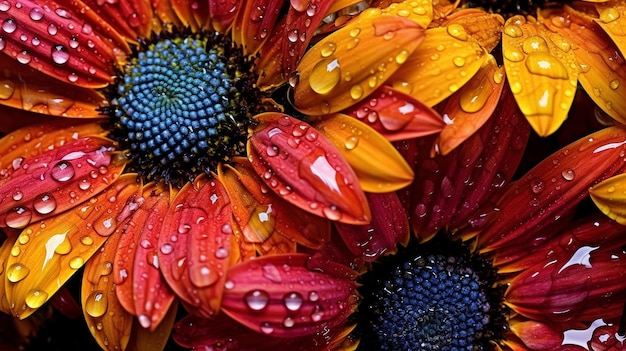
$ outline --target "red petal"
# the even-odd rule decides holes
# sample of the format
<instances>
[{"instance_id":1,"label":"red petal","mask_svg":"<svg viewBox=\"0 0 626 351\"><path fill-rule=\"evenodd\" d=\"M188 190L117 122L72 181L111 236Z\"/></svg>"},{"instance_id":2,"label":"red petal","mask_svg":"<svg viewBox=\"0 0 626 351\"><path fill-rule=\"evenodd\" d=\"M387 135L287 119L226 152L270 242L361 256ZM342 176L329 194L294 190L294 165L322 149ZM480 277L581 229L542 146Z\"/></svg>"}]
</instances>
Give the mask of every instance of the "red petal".
<instances>
[{"instance_id":1,"label":"red petal","mask_svg":"<svg viewBox=\"0 0 626 351\"><path fill-rule=\"evenodd\" d=\"M367 124L389 140L394 141L420 137L437 133L441 131L445 124L442 117L434 110L413 97L398 91L388 86L383 86L367 97L368 98L348 109L346 113L354 117Z\"/></svg>"},{"instance_id":2,"label":"red petal","mask_svg":"<svg viewBox=\"0 0 626 351\"><path fill-rule=\"evenodd\" d=\"M490 222L480 231L478 244L487 252L505 246L514 247L524 246L533 236L541 232L542 228L555 222L577 205L588 193L589 187L603 180L623 171L625 161L622 154L626 151L626 129L619 127L609 127L589 135L563 148L550 156L509 187L497 203L498 212L494 216L489 218Z\"/></svg>"},{"instance_id":3,"label":"red petal","mask_svg":"<svg viewBox=\"0 0 626 351\"><path fill-rule=\"evenodd\" d=\"M209 180L201 176L194 184L189 183L179 192L171 205L163 223L163 227L159 235L158 249L158 257L163 275L170 286L181 299L193 308L192 312L207 317L215 315L219 309L226 271L239 256L232 233L231 220L232 215L230 201L225 189L215 177Z\"/></svg>"},{"instance_id":4,"label":"red petal","mask_svg":"<svg viewBox=\"0 0 626 351\"><path fill-rule=\"evenodd\" d=\"M124 164L115 160L112 150L112 143L108 140L97 138L83 138L66 143L59 147L34 157L14 159L7 169L2 170L4 178L0 182L0 227L22 228L34 221L52 216L73 207L87 200L107 187L121 174Z\"/></svg>"},{"instance_id":5,"label":"red petal","mask_svg":"<svg viewBox=\"0 0 626 351\"><path fill-rule=\"evenodd\" d=\"M109 24L128 41L134 41L138 38L145 38L149 36L151 28L152 12L150 0L120 1L83 0L81 1L105 20Z\"/></svg>"},{"instance_id":6,"label":"red petal","mask_svg":"<svg viewBox=\"0 0 626 351\"><path fill-rule=\"evenodd\" d=\"M553 326L534 321L527 321L525 322L515 323L511 325L511 329L517 337L519 337L530 350L538 350L542 351L555 350L562 345L563 339L562 330Z\"/></svg>"},{"instance_id":7,"label":"red petal","mask_svg":"<svg viewBox=\"0 0 626 351\"><path fill-rule=\"evenodd\" d=\"M246 53L255 53L262 44L271 36L277 21L282 3L282 0L252 0L246 2L240 12L235 22L233 32L234 40L243 45Z\"/></svg>"},{"instance_id":8,"label":"red petal","mask_svg":"<svg viewBox=\"0 0 626 351\"><path fill-rule=\"evenodd\" d=\"M249 159L253 167L267 185L284 199L305 210L331 220L355 224L363 224L369 222L371 215L367 201L354 172L349 165L330 142L307 124L281 113L265 113L257 116L260 125L249 139L248 148Z\"/></svg>"},{"instance_id":9,"label":"red petal","mask_svg":"<svg viewBox=\"0 0 626 351\"><path fill-rule=\"evenodd\" d=\"M218 1L208 1L210 16L212 25L214 29L220 32L225 32L227 28L231 25L238 11L240 6L251 6L251 4L235 0L222 0Z\"/></svg>"},{"instance_id":10,"label":"red petal","mask_svg":"<svg viewBox=\"0 0 626 351\"><path fill-rule=\"evenodd\" d=\"M266 256L239 264L232 268L228 274L222 307L223 311L238 322L258 332L275 337L294 337L307 335L322 331L326 327L331 327L340 324L355 310L357 301L355 277L356 273L344 266L335 263L316 261L304 254Z\"/></svg>"},{"instance_id":11,"label":"red petal","mask_svg":"<svg viewBox=\"0 0 626 351\"><path fill-rule=\"evenodd\" d=\"M11 55L17 61L65 82L84 87L103 87L113 82L117 55L130 52L129 48L121 36L108 24L94 13L89 7L79 6L65 6L48 0L42 8L34 1L22 0L5 2L12 3L7 11L0 11L0 21L3 25L3 53ZM36 37L40 43L34 46L31 42ZM29 40L23 41L23 36Z\"/></svg>"},{"instance_id":12,"label":"red petal","mask_svg":"<svg viewBox=\"0 0 626 351\"><path fill-rule=\"evenodd\" d=\"M335 223L336 228L348 248L355 257L361 258L365 261L370 262L377 260L382 256L396 251L397 244L407 245L409 237L409 226L408 219L398 197L395 193L389 193L377 194L367 193L367 198L372 210L373 217L371 223L366 225L352 225L341 223Z\"/></svg>"}]
</instances>

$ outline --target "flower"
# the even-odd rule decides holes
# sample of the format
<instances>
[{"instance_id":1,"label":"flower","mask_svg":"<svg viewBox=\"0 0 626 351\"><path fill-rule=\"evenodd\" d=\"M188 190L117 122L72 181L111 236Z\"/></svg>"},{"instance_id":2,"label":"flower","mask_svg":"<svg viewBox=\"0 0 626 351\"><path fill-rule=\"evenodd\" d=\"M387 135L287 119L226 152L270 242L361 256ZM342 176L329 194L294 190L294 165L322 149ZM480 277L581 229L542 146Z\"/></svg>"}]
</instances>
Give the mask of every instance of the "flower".
<instances>
[{"instance_id":1,"label":"flower","mask_svg":"<svg viewBox=\"0 0 626 351\"><path fill-rule=\"evenodd\" d=\"M68 296L63 288L71 277L81 272L81 306L89 329L102 349L162 348L176 318L178 302L194 317L228 319L257 331L291 339L321 334L330 327L338 338L319 337L328 346L341 341L346 329L344 321L356 305L355 272L314 250L331 250L331 222L361 227L341 232L351 250L373 260L385 252L392 252L408 231L380 231L387 242L375 247L352 244L363 241L369 227L384 228L378 221L400 207L394 191L411 183L413 172L389 141L436 133L444 125L439 115L413 98L382 85L407 59L423 39L423 25L392 13L380 17L376 9L355 12L323 23L328 14L337 15L347 4L328 1L296 2L95 2L6 1L0 2L0 59L3 69L0 96L4 136L0 141L0 224L6 236L0 249L3 283L0 292L0 310L24 320L51 300L58 305ZM358 104L368 96L380 98L380 117L349 117L358 114ZM297 289L293 285L303 279L311 282ZM430 21L430 12L415 18ZM249 309L261 311L251 317Z\"/></svg>"}]
</instances>

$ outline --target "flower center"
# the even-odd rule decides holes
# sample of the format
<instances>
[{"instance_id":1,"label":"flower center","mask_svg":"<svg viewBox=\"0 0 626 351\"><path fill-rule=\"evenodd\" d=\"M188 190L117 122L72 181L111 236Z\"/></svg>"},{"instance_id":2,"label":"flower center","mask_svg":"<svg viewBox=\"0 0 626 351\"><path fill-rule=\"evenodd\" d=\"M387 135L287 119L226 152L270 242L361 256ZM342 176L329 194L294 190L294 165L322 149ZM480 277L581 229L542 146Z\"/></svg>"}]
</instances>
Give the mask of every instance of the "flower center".
<instances>
[{"instance_id":1,"label":"flower center","mask_svg":"<svg viewBox=\"0 0 626 351\"><path fill-rule=\"evenodd\" d=\"M427 243L410 247L387 259L363 277L363 290L364 300L361 306L367 325L363 326L361 349L400 350L471 350L490 349L490 340L499 339L506 326L502 303L504 289L495 283L496 273L488 261L476 255L472 255L465 246L448 240L434 239Z\"/></svg>"},{"instance_id":2,"label":"flower center","mask_svg":"<svg viewBox=\"0 0 626 351\"><path fill-rule=\"evenodd\" d=\"M215 33L200 33L196 34L175 32L161 34L141 43L135 54L129 57L111 99L111 106L105 110L112 116L114 123L111 137L119 143L121 148L128 150L133 170L150 179L156 179L179 185L200 174L213 172L219 162L227 162L235 156L244 155L248 129L252 123L252 116L261 111L261 93L256 87L256 75L252 73L254 59L244 55L242 49L225 36Z\"/></svg>"}]
</instances>

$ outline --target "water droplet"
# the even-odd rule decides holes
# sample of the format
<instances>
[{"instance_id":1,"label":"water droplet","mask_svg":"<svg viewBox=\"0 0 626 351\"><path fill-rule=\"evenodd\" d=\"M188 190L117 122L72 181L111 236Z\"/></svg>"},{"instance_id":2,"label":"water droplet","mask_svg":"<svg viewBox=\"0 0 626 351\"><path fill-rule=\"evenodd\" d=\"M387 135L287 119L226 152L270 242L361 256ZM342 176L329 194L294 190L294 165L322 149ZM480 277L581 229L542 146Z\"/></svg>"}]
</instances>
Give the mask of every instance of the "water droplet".
<instances>
[{"instance_id":1,"label":"water droplet","mask_svg":"<svg viewBox=\"0 0 626 351\"><path fill-rule=\"evenodd\" d=\"M521 37L523 34L522 30L519 26L515 25L506 25L504 29L504 33L509 36L514 38L519 37Z\"/></svg>"},{"instance_id":2,"label":"water droplet","mask_svg":"<svg viewBox=\"0 0 626 351\"><path fill-rule=\"evenodd\" d=\"M453 62L455 66L459 67L463 67L465 64L465 58L458 56L454 58L453 57Z\"/></svg>"},{"instance_id":3,"label":"water droplet","mask_svg":"<svg viewBox=\"0 0 626 351\"><path fill-rule=\"evenodd\" d=\"M339 63L337 59L323 59L315 65L309 78L309 84L312 90L319 94L328 94L339 82L341 78L341 71Z\"/></svg>"},{"instance_id":4,"label":"water droplet","mask_svg":"<svg viewBox=\"0 0 626 351\"><path fill-rule=\"evenodd\" d=\"M0 11L4 12L8 11L11 7L11 5L9 1L3 0L4 1L0 1Z\"/></svg>"},{"instance_id":5,"label":"water droplet","mask_svg":"<svg viewBox=\"0 0 626 351\"><path fill-rule=\"evenodd\" d=\"M90 246L93 245L94 241L92 237L87 235L88 236L82 236L80 240L82 244L86 246Z\"/></svg>"},{"instance_id":6,"label":"water droplet","mask_svg":"<svg viewBox=\"0 0 626 351\"><path fill-rule=\"evenodd\" d=\"M468 39L468 35L464 28L461 25L457 24L452 24L447 27L447 33L454 38L455 38L462 41L467 41Z\"/></svg>"},{"instance_id":7,"label":"water droplet","mask_svg":"<svg viewBox=\"0 0 626 351\"><path fill-rule=\"evenodd\" d=\"M16 57L17 61L22 64L29 64L32 58L29 53L25 50L24 50L20 52L16 55Z\"/></svg>"},{"instance_id":8,"label":"water droplet","mask_svg":"<svg viewBox=\"0 0 626 351\"><path fill-rule=\"evenodd\" d=\"M322 318L324 314L321 306L315 306L311 314L311 320L315 322L319 322Z\"/></svg>"},{"instance_id":9,"label":"water droplet","mask_svg":"<svg viewBox=\"0 0 626 351\"><path fill-rule=\"evenodd\" d=\"M410 55L410 52L406 50L401 50L395 57L395 59L396 63L401 64L403 64L407 60Z\"/></svg>"},{"instance_id":10,"label":"water droplet","mask_svg":"<svg viewBox=\"0 0 626 351\"><path fill-rule=\"evenodd\" d=\"M363 90L361 86L359 85L355 85L351 87L350 93L351 97L356 100L360 99L363 95Z\"/></svg>"},{"instance_id":11,"label":"water droplet","mask_svg":"<svg viewBox=\"0 0 626 351\"><path fill-rule=\"evenodd\" d=\"M80 189L85 191L89 189L91 185L91 183L89 179L83 179L79 182L78 186Z\"/></svg>"},{"instance_id":12,"label":"water droplet","mask_svg":"<svg viewBox=\"0 0 626 351\"><path fill-rule=\"evenodd\" d=\"M37 7L33 7L30 11L29 14L30 18L34 21L40 21L44 16L43 10L41 8Z\"/></svg>"},{"instance_id":13,"label":"water droplet","mask_svg":"<svg viewBox=\"0 0 626 351\"><path fill-rule=\"evenodd\" d=\"M536 194L537 194L541 193L544 189L545 186L544 181L538 178L535 178L530 181L531 191Z\"/></svg>"},{"instance_id":14,"label":"water droplet","mask_svg":"<svg viewBox=\"0 0 626 351\"><path fill-rule=\"evenodd\" d=\"M57 8L56 10L55 8L55 13L60 17L62 18L69 19L71 18L69 11L63 8Z\"/></svg>"},{"instance_id":15,"label":"water droplet","mask_svg":"<svg viewBox=\"0 0 626 351\"><path fill-rule=\"evenodd\" d=\"M29 291L28 291L25 297L25 302L27 306L33 309L36 309L42 306L47 300L49 295L45 291L37 289L33 289Z\"/></svg>"},{"instance_id":16,"label":"water droplet","mask_svg":"<svg viewBox=\"0 0 626 351\"><path fill-rule=\"evenodd\" d=\"M73 178L75 174L74 168L72 164L66 161L60 161L52 168L51 173L51 177L55 180L61 182L65 182Z\"/></svg>"},{"instance_id":17,"label":"water droplet","mask_svg":"<svg viewBox=\"0 0 626 351\"><path fill-rule=\"evenodd\" d=\"M110 236L114 232L117 227L117 221L112 217L107 217L105 214L104 218L100 218L95 221L93 225L94 230L101 236Z\"/></svg>"},{"instance_id":18,"label":"water droplet","mask_svg":"<svg viewBox=\"0 0 626 351\"><path fill-rule=\"evenodd\" d=\"M65 46L61 45L54 45L51 49L51 55L52 59L56 64L61 65L62 65L68 62L70 57L69 52L69 51Z\"/></svg>"},{"instance_id":19,"label":"water droplet","mask_svg":"<svg viewBox=\"0 0 626 351\"><path fill-rule=\"evenodd\" d=\"M331 205L332 206L327 206L322 209L322 212L324 216L328 219L332 221L336 221L340 219L342 215L337 206Z\"/></svg>"},{"instance_id":20,"label":"water droplet","mask_svg":"<svg viewBox=\"0 0 626 351\"><path fill-rule=\"evenodd\" d=\"M520 52L516 50L506 48L508 49L504 49L503 54L504 58L505 58L510 61L515 62L519 62L523 60L525 56Z\"/></svg>"},{"instance_id":21,"label":"water droplet","mask_svg":"<svg viewBox=\"0 0 626 351\"><path fill-rule=\"evenodd\" d=\"M275 145L268 145L266 149L266 152L267 156L272 157L274 157L278 155L279 153L279 148Z\"/></svg>"},{"instance_id":22,"label":"water droplet","mask_svg":"<svg viewBox=\"0 0 626 351\"><path fill-rule=\"evenodd\" d=\"M293 43L295 43L298 39L298 31L296 29L289 31L289 33L287 35L288 40Z\"/></svg>"},{"instance_id":23,"label":"water droplet","mask_svg":"<svg viewBox=\"0 0 626 351\"><path fill-rule=\"evenodd\" d=\"M84 263L84 259L81 257L77 256L77 257L72 258L69 263L69 267L73 269L78 269L82 267Z\"/></svg>"},{"instance_id":24,"label":"water droplet","mask_svg":"<svg viewBox=\"0 0 626 351\"><path fill-rule=\"evenodd\" d=\"M55 24L51 23L50 23L47 29L49 34L53 36L57 34L58 30L58 29Z\"/></svg>"},{"instance_id":25,"label":"water droplet","mask_svg":"<svg viewBox=\"0 0 626 351\"><path fill-rule=\"evenodd\" d=\"M347 138L345 142L345 147L347 150L351 150L355 149L358 145L359 141L359 137L355 136L351 136Z\"/></svg>"},{"instance_id":26,"label":"water droplet","mask_svg":"<svg viewBox=\"0 0 626 351\"><path fill-rule=\"evenodd\" d=\"M48 214L55 210L57 205L56 199L50 194L43 194L34 200L33 205L34 210L38 213L43 215Z\"/></svg>"},{"instance_id":27,"label":"water droplet","mask_svg":"<svg viewBox=\"0 0 626 351\"><path fill-rule=\"evenodd\" d=\"M227 280L224 284L224 288L228 290L233 289L235 287L235 283L231 280Z\"/></svg>"},{"instance_id":28,"label":"water droplet","mask_svg":"<svg viewBox=\"0 0 626 351\"><path fill-rule=\"evenodd\" d=\"M6 275L7 279L11 282L15 283L20 281L26 277L29 273L30 269L24 265L20 263L15 263L13 264L7 268Z\"/></svg>"},{"instance_id":29,"label":"water droplet","mask_svg":"<svg viewBox=\"0 0 626 351\"><path fill-rule=\"evenodd\" d=\"M254 290L245 294L244 299L247 306L254 311L258 311L262 310L268 306L269 302L269 294L262 290Z\"/></svg>"},{"instance_id":30,"label":"water droplet","mask_svg":"<svg viewBox=\"0 0 626 351\"><path fill-rule=\"evenodd\" d=\"M273 333L274 329L268 322L264 322L260 324L260 328L261 332L265 334L269 334Z\"/></svg>"},{"instance_id":31,"label":"water droplet","mask_svg":"<svg viewBox=\"0 0 626 351\"><path fill-rule=\"evenodd\" d=\"M97 318L102 316L106 313L108 306L108 302L106 296L101 290L97 290L90 293L85 302L84 308L87 313L92 317Z\"/></svg>"},{"instance_id":32,"label":"water droplet","mask_svg":"<svg viewBox=\"0 0 626 351\"><path fill-rule=\"evenodd\" d=\"M314 302L318 301L319 299L319 294L315 291L311 291L308 296L309 301Z\"/></svg>"},{"instance_id":33,"label":"water droplet","mask_svg":"<svg viewBox=\"0 0 626 351\"><path fill-rule=\"evenodd\" d=\"M320 52L321 56L325 58L330 56L335 52L336 48L336 44L331 42L327 42L323 44L322 45Z\"/></svg>"},{"instance_id":34,"label":"water droplet","mask_svg":"<svg viewBox=\"0 0 626 351\"><path fill-rule=\"evenodd\" d=\"M293 292L286 294L283 299L283 302L286 308L291 311L296 311L300 309L303 304L303 299L301 294L297 292Z\"/></svg>"},{"instance_id":35,"label":"water droplet","mask_svg":"<svg viewBox=\"0 0 626 351\"><path fill-rule=\"evenodd\" d=\"M228 257L229 253L227 249L222 247L219 247L215 252L215 257L219 259L223 259L227 257Z\"/></svg>"},{"instance_id":36,"label":"water droplet","mask_svg":"<svg viewBox=\"0 0 626 351\"><path fill-rule=\"evenodd\" d=\"M547 43L543 37L537 36L531 36L523 41L522 45L522 49L525 53L529 54L536 53L548 53L549 51Z\"/></svg>"},{"instance_id":37,"label":"water droplet","mask_svg":"<svg viewBox=\"0 0 626 351\"><path fill-rule=\"evenodd\" d=\"M16 229L20 229L26 227L30 222L32 218L32 212L28 208L22 207L16 207L8 212L5 218L5 222L8 227Z\"/></svg>"},{"instance_id":38,"label":"water droplet","mask_svg":"<svg viewBox=\"0 0 626 351\"><path fill-rule=\"evenodd\" d=\"M295 323L294 319L290 317L286 317L283 322L283 324L286 328L290 328L294 326L295 324Z\"/></svg>"},{"instance_id":39,"label":"water droplet","mask_svg":"<svg viewBox=\"0 0 626 351\"><path fill-rule=\"evenodd\" d=\"M4 81L0 81L0 99L9 99L13 94L15 90L15 85L12 81L8 80L2 80ZM2 43L2 39L0 37L0 44Z\"/></svg>"},{"instance_id":40,"label":"water droplet","mask_svg":"<svg viewBox=\"0 0 626 351\"><path fill-rule=\"evenodd\" d=\"M609 87L613 90L615 90L619 88L620 84L619 80L615 79L614 79L609 82Z\"/></svg>"},{"instance_id":41,"label":"water droplet","mask_svg":"<svg viewBox=\"0 0 626 351\"><path fill-rule=\"evenodd\" d=\"M4 20L2 24L2 28L4 32L10 34L14 32L16 30L17 26L17 25L14 19L13 18L9 18L5 20Z\"/></svg>"},{"instance_id":42,"label":"water droplet","mask_svg":"<svg viewBox=\"0 0 626 351\"><path fill-rule=\"evenodd\" d=\"M599 18L601 21L605 23L609 23L619 19L620 16L619 11L612 7L608 7L601 11Z\"/></svg>"},{"instance_id":43,"label":"water droplet","mask_svg":"<svg viewBox=\"0 0 626 351\"><path fill-rule=\"evenodd\" d=\"M566 169L561 172L562 178L568 181L574 180L573 179L575 178L575 174L574 170L570 169Z\"/></svg>"},{"instance_id":44,"label":"water droplet","mask_svg":"<svg viewBox=\"0 0 626 351\"><path fill-rule=\"evenodd\" d=\"M23 192L18 189L13 194L12 198L16 201L20 201L23 197Z\"/></svg>"},{"instance_id":45,"label":"water droplet","mask_svg":"<svg viewBox=\"0 0 626 351\"><path fill-rule=\"evenodd\" d=\"M166 243L162 245L160 249L161 253L167 255L171 254L174 250L174 249L173 245L169 244L170 243Z\"/></svg>"},{"instance_id":46,"label":"water droplet","mask_svg":"<svg viewBox=\"0 0 626 351\"><path fill-rule=\"evenodd\" d=\"M18 238L18 243L24 245L28 243L30 239L30 236L25 232L23 232Z\"/></svg>"}]
</instances>

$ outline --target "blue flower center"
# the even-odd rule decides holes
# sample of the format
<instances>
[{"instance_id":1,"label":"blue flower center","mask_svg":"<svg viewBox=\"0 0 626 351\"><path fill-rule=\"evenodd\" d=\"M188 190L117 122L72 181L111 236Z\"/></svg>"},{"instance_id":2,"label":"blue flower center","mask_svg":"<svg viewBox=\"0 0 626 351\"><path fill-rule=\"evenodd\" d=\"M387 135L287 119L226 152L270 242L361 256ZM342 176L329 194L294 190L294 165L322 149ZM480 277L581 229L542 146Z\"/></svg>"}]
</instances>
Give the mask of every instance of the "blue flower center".
<instances>
[{"instance_id":1,"label":"blue flower center","mask_svg":"<svg viewBox=\"0 0 626 351\"><path fill-rule=\"evenodd\" d=\"M419 246L407 252L399 254L364 277L364 300L361 306L362 319L367 321L363 328L362 349L399 350L447 350L451 351L488 349L489 341L494 335L493 329L494 325L503 323L504 317L501 312L502 293L485 274L494 276L493 268L485 266L484 261L470 255L468 251L459 247L449 254L436 250L432 253L432 244Z\"/></svg>"},{"instance_id":2,"label":"blue flower center","mask_svg":"<svg viewBox=\"0 0 626 351\"><path fill-rule=\"evenodd\" d=\"M216 33L187 34L167 33L142 43L136 54L130 57L122 73L113 98L111 114L115 123L112 135L122 148L128 149L134 170L148 178L163 179L169 183L180 184L200 174L213 172L218 164L244 154L248 128L252 123L252 116L261 111L259 90L255 86L256 76L252 72L254 59L244 55L242 50L227 38Z\"/></svg>"}]
</instances>

